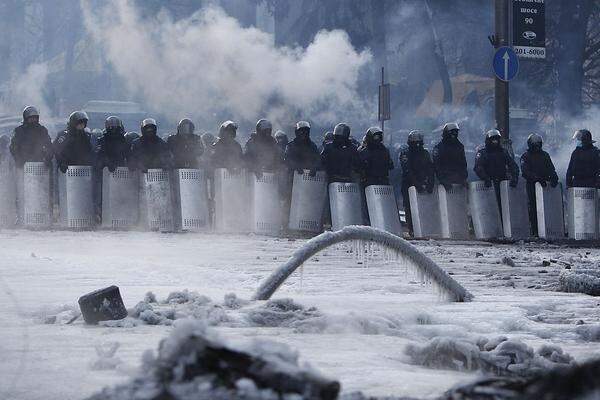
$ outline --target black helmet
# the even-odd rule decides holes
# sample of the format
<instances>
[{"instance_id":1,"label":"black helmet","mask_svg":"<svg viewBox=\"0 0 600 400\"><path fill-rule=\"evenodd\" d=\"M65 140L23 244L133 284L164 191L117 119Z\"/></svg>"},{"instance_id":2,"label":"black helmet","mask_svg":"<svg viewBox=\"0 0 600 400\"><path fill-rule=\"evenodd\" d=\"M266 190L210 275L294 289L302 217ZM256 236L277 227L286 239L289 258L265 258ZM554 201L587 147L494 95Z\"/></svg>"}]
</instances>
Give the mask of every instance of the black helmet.
<instances>
[{"instance_id":1,"label":"black helmet","mask_svg":"<svg viewBox=\"0 0 600 400\"><path fill-rule=\"evenodd\" d=\"M236 123L232 121L229 120L222 123L219 129L218 137L221 138L225 137L225 133L229 132L230 133L232 138L235 138L236 136L237 131L238 127Z\"/></svg>"},{"instance_id":2,"label":"black helmet","mask_svg":"<svg viewBox=\"0 0 600 400\"><path fill-rule=\"evenodd\" d=\"M596 142L593 140L592 139L592 135L590 131L586 129L580 129L575 132L574 139L580 140L582 144L591 144Z\"/></svg>"},{"instance_id":3,"label":"black helmet","mask_svg":"<svg viewBox=\"0 0 600 400\"><path fill-rule=\"evenodd\" d=\"M347 140L350 136L350 128L347 124L343 123L338 123L335 127L333 132L333 136L339 136L343 137Z\"/></svg>"},{"instance_id":4,"label":"black helmet","mask_svg":"<svg viewBox=\"0 0 600 400\"><path fill-rule=\"evenodd\" d=\"M444 126L443 131L442 133L443 137L449 137L451 134L457 136L460 129L458 124L456 123L446 123Z\"/></svg>"},{"instance_id":5,"label":"black helmet","mask_svg":"<svg viewBox=\"0 0 600 400\"><path fill-rule=\"evenodd\" d=\"M26 107L25 107L22 114L24 123L29 117L33 117L35 116L39 117L39 112L36 107L32 106L28 106Z\"/></svg>"},{"instance_id":6,"label":"black helmet","mask_svg":"<svg viewBox=\"0 0 600 400\"><path fill-rule=\"evenodd\" d=\"M157 129L157 124L154 118L147 118L142 121L141 126L141 132L143 136L145 132L149 132L156 133Z\"/></svg>"},{"instance_id":7,"label":"black helmet","mask_svg":"<svg viewBox=\"0 0 600 400\"><path fill-rule=\"evenodd\" d=\"M123 124L120 118L119 118L115 116L109 116L105 121L105 128L106 130L119 129L124 130Z\"/></svg>"},{"instance_id":8,"label":"black helmet","mask_svg":"<svg viewBox=\"0 0 600 400\"><path fill-rule=\"evenodd\" d=\"M543 143L542 137L537 134L533 133L529 135L527 140L527 144L530 149L536 147L541 148Z\"/></svg>"},{"instance_id":9,"label":"black helmet","mask_svg":"<svg viewBox=\"0 0 600 400\"><path fill-rule=\"evenodd\" d=\"M272 132L272 125L270 121L266 119L260 119L256 124L256 131L257 135L268 135L270 136Z\"/></svg>"},{"instance_id":10,"label":"black helmet","mask_svg":"<svg viewBox=\"0 0 600 400\"><path fill-rule=\"evenodd\" d=\"M374 126L369 128L366 132L365 138L367 143L369 143L374 142L379 143L383 142L383 131L378 127Z\"/></svg>"},{"instance_id":11,"label":"black helmet","mask_svg":"<svg viewBox=\"0 0 600 400\"><path fill-rule=\"evenodd\" d=\"M496 138L500 139L501 138L501 134L499 130L497 129L492 129L488 131L487 130L486 137L488 139Z\"/></svg>"},{"instance_id":12,"label":"black helmet","mask_svg":"<svg viewBox=\"0 0 600 400\"><path fill-rule=\"evenodd\" d=\"M76 111L72 113L71 113L69 117L69 121L68 123L69 127L74 128L77 124L82 123L84 123L86 127L89 119L87 113L83 111Z\"/></svg>"},{"instance_id":13,"label":"black helmet","mask_svg":"<svg viewBox=\"0 0 600 400\"><path fill-rule=\"evenodd\" d=\"M206 147L210 146L215 142L215 138L213 134L207 132L201 135L201 140L204 146Z\"/></svg>"},{"instance_id":14,"label":"black helmet","mask_svg":"<svg viewBox=\"0 0 600 400\"><path fill-rule=\"evenodd\" d=\"M138 133L134 132L127 132L124 136L127 143L127 144L131 145L131 143L132 143L140 137Z\"/></svg>"},{"instance_id":15,"label":"black helmet","mask_svg":"<svg viewBox=\"0 0 600 400\"><path fill-rule=\"evenodd\" d=\"M195 129L195 127L193 123L190 119L186 118L183 118L178 124L177 129L177 133L180 134L193 134Z\"/></svg>"},{"instance_id":16,"label":"black helmet","mask_svg":"<svg viewBox=\"0 0 600 400\"><path fill-rule=\"evenodd\" d=\"M282 143L287 144L288 142L288 138L286 134L283 131L279 130L275 133L274 137L277 143Z\"/></svg>"},{"instance_id":17,"label":"black helmet","mask_svg":"<svg viewBox=\"0 0 600 400\"><path fill-rule=\"evenodd\" d=\"M407 138L407 142L409 145L412 144L423 144L424 138L423 134L421 131L417 130L412 130L409 134Z\"/></svg>"}]
</instances>

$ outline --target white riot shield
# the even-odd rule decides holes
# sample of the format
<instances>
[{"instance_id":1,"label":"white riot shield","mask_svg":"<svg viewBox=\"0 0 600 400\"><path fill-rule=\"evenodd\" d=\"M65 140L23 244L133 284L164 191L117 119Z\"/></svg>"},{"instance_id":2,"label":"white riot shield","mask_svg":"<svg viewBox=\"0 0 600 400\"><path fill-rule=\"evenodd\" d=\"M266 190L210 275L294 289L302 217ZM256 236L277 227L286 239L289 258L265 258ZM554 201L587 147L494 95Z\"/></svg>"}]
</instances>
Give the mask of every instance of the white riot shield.
<instances>
[{"instance_id":1,"label":"white riot shield","mask_svg":"<svg viewBox=\"0 0 600 400\"><path fill-rule=\"evenodd\" d=\"M209 225L208 194L206 174L204 170L194 169L176 169L173 173L174 178L173 181L176 206L176 221L179 228L188 231L198 231L207 229Z\"/></svg>"},{"instance_id":2,"label":"white riot shield","mask_svg":"<svg viewBox=\"0 0 600 400\"><path fill-rule=\"evenodd\" d=\"M252 194L253 198L252 227L254 233L264 233L277 234L281 228L281 205L279 195L278 175L274 173L270 173L264 172L261 178L252 177Z\"/></svg>"},{"instance_id":3,"label":"white riot shield","mask_svg":"<svg viewBox=\"0 0 600 400\"><path fill-rule=\"evenodd\" d=\"M469 231L467 209L467 196L465 186L454 183L448 191L443 185L438 185L438 194L441 234L441 238L456 239L467 239L469 236Z\"/></svg>"},{"instance_id":4,"label":"white riot shield","mask_svg":"<svg viewBox=\"0 0 600 400\"><path fill-rule=\"evenodd\" d=\"M502 210L503 233L505 237L515 239L521 239L530 237L530 225L527 202L527 196L524 182L520 181L516 187L510 187L509 181L505 180L500 183L500 190Z\"/></svg>"},{"instance_id":5,"label":"white riot shield","mask_svg":"<svg viewBox=\"0 0 600 400\"><path fill-rule=\"evenodd\" d=\"M540 183L535 183L536 199L536 206L538 226L538 237L545 239L564 239L564 217L562 189L561 183L554 188L550 186L542 187Z\"/></svg>"},{"instance_id":6,"label":"white riot shield","mask_svg":"<svg viewBox=\"0 0 600 400\"><path fill-rule=\"evenodd\" d=\"M15 175L15 171L8 154L0 160L0 227L6 228L15 226L17 215L17 207L16 205L17 191Z\"/></svg>"},{"instance_id":7,"label":"white riot shield","mask_svg":"<svg viewBox=\"0 0 600 400\"><path fill-rule=\"evenodd\" d=\"M577 240L594 240L598 238L597 225L597 189L593 188L572 187L568 189L568 232L569 238Z\"/></svg>"},{"instance_id":8,"label":"white riot shield","mask_svg":"<svg viewBox=\"0 0 600 400\"><path fill-rule=\"evenodd\" d=\"M215 170L214 184L215 190L215 226L217 231L224 232L249 232L251 214L247 175L245 170L230 171L223 168Z\"/></svg>"},{"instance_id":9,"label":"white riot shield","mask_svg":"<svg viewBox=\"0 0 600 400\"><path fill-rule=\"evenodd\" d=\"M502 225L494 188L493 186L486 188L483 181L469 182L469 202L475 235L477 239L487 239L502 237Z\"/></svg>"},{"instance_id":10,"label":"white riot shield","mask_svg":"<svg viewBox=\"0 0 600 400\"><path fill-rule=\"evenodd\" d=\"M440 217L437 192L435 190L431 193L418 193L415 187L411 186L408 190L410 203L410 207L414 236L417 238L426 238L437 237L441 236Z\"/></svg>"},{"instance_id":11,"label":"white riot shield","mask_svg":"<svg viewBox=\"0 0 600 400\"><path fill-rule=\"evenodd\" d=\"M72 229L88 229L93 227L94 221L93 184L92 176L93 172L91 166L69 166L66 173L59 172L59 196L61 221L63 226Z\"/></svg>"},{"instance_id":12,"label":"white riot shield","mask_svg":"<svg viewBox=\"0 0 600 400\"><path fill-rule=\"evenodd\" d=\"M22 195L20 203L24 206L22 213L24 226L31 228L44 228L50 226L52 221L50 203L50 172L47 166L42 162L26 162L23 167L22 174L23 184Z\"/></svg>"},{"instance_id":13,"label":"white riot shield","mask_svg":"<svg viewBox=\"0 0 600 400\"><path fill-rule=\"evenodd\" d=\"M313 232L321 232L323 223L322 219L327 193L327 180L325 172L319 170L313 178L309 174L309 170L304 170L304 174L294 173L289 222L289 230Z\"/></svg>"},{"instance_id":14,"label":"white riot shield","mask_svg":"<svg viewBox=\"0 0 600 400\"><path fill-rule=\"evenodd\" d=\"M394 234L400 236L402 235L402 229L399 218L399 214L393 187L389 185L370 185L365 188L365 193L370 222L371 226Z\"/></svg>"},{"instance_id":15,"label":"white riot shield","mask_svg":"<svg viewBox=\"0 0 600 400\"><path fill-rule=\"evenodd\" d=\"M103 170L102 193L102 225L105 228L118 229L129 229L135 227L138 222L139 212L139 179L137 171L131 171L125 167L117 167L114 172L110 172L107 167Z\"/></svg>"},{"instance_id":16,"label":"white riot shield","mask_svg":"<svg viewBox=\"0 0 600 400\"><path fill-rule=\"evenodd\" d=\"M345 183L335 182L329 184L329 198L331 210L332 229L335 231L339 230L346 226L363 224L360 188L358 184L354 183Z\"/></svg>"},{"instance_id":17,"label":"white riot shield","mask_svg":"<svg viewBox=\"0 0 600 400\"><path fill-rule=\"evenodd\" d=\"M161 169L150 169L144 174L145 190L145 200L147 224L148 229L164 232L169 232L174 231L174 224L171 189L169 171Z\"/></svg>"}]
</instances>

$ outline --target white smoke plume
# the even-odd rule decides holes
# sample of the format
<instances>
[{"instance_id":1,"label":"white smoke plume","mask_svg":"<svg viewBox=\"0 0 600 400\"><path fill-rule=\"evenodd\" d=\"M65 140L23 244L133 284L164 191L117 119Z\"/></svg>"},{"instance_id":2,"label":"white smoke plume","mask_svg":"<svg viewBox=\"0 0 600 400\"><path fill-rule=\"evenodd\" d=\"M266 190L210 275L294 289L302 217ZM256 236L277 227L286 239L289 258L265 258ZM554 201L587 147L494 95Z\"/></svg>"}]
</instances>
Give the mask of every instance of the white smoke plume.
<instances>
[{"instance_id":1,"label":"white smoke plume","mask_svg":"<svg viewBox=\"0 0 600 400\"><path fill-rule=\"evenodd\" d=\"M253 27L245 28L219 8L212 6L199 10L188 18L175 21L166 11L142 20L138 10L128 0L108 0L100 7L92 6L88 0L82 0L85 24L92 36L104 49L107 58L132 94L139 96L150 110L168 116L172 121L185 116L217 126L218 118L249 122L265 116L280 124L289 123L296 118L308 119L318 123L331 124L347 119L370 118L375 111L374 105L366 106L357 91L360 71L370 63L372 56L368 50L360 52L354 49L346 32L338 30L319 32L307 48L274 47L272 36Z\"/></svg>"},{"instance_id":2,"label":"white smoke plume","mask_svg":"<svg viewBox=\"0 0 600 400\"><path fill-rule=\"evenodd\" d=\"M0 115L10 115L19 116L26 105L35 105L41 113L42 117L50 114L50 110L45 101L43 91L45 87L49 71L46 63L36 63L28 66L26 70L21 74L14 76L8 83L6 94L0 101Z\"/></svg>"}]
</instances>

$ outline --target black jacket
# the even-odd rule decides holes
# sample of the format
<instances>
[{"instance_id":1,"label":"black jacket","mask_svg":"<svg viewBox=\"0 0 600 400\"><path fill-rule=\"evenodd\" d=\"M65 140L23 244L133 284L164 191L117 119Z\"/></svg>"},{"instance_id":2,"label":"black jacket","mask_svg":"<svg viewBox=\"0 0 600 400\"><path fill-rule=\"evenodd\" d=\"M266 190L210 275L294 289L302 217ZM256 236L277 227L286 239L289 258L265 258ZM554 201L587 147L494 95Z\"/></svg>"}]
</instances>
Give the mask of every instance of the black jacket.
<instances>
[{"instance_id":1,"label":"black jacket","mask_svg":"<svg viewBox=\"0 0 600 400\"><path fill-rule=\"evenodd\" d=\"M577 147L572 153L566 175L566 183L568 187L598 187L598 179L600 172L600 151L594 145L590 144L582 147Z\"/></svg>"},{"instance_id":2,"label":"black jacket","mask_svg":"<svg viewBox=\"0 0 600 400\"><path fill-rule=\"evenodd\" d=\"M369 143L364 146L360 147L358 151L359 156L363 173L362 179L364 186L375 185L389 185L389 171L393 169L394 165L388 150L382 143Z\"/></svg>"},{"instance_id":3,"label":"black jacket","mask_svg":"<svg viewBox=\"0 0 600 400\"><path fill-rule=\"evenodd\" d=\"M10 151L15 161L16 166L21 168L25 162L49 162L53 156L53 150L51 140L45 127L39 124L21 125L15 128L13 137L10 144Z\"/></svg>"},{"instance_id":4,"label":"black jacket","mask_svg":"<svg viewBox=\"0 0 600 400\"><path fill-rule=\"evenodd\" d=\"M532 150L530 149L523 153L520 160L522 177L530 184L538 182L551 182L558 183L558 177L553 163L548 153L540 149L538 150Z\"/></svg>"},{"instance_id":5,"label":"black jacket","mask_svg":"<svg viewBox=\"0 0 600 400\"><path fill-rule=\"evenodd\" d=\"M133 169L145 172L149 169L168 169L172 167L171 154L165 141L157 135L153 135L145 136L143 135L132 143L129 166Z\"/></svg>"},{"instance_id":6,"label":"black jacket","mask_svg":"<svg viewBox=\"0 0 600 400\"><path fill-rule=\"evenodd\" d=\"M218 138L212 146L210 164L213 169L223 168L234 169L243 168L244 164L243 154L241 145L233 138Z\"/></svg>"},{"instance_id":7,"label":"black jacket","mask_svg":"<svg viewBox=\"0 0 600 400\"><path fill-rule=\"evenodd\" d=\"M321 155L321 163L327 174L329 182L352 182L352 172L360 172L361 168L360 159L356 147L347 139L343 139L335 137L333 142L326 143Z\"/></svg>"},{"instance_id":8,"label":"black jacket","mask_svg":"<svg viewBox=\"0 0 600 400\"><path fill-rule=\"evenodd\" d=\"M516 163L507 151L500 146L492 146L486 143L486 145L478 149L475 160L474 171L481 180L489 180L497 182L504 180L518 180L519 169Z\"/></svg>"},{"instance_id":9,"label":"black jacket","mask_svg":"<svg viewBox=\"0 0 600 400\"><path fill-rule=\"evenodd\" d=\"M433 162L436 175L440 183L445 185L450 184L463 184L466 180L468 175L467 168L467 163L463 144L457 139L447 138L443 138L439 143L434 146L432 153Z\"/></svg>"},{"instance_id":10,"label":"black jacket","mask_svg":"<svg viewBox=\"0 0 600 400\"><path fill-rule=\"evenodd\" d=\"M99 169L107 167L112 170L117 167L123 167L127 166L130 155L131 148L127 142L123 134L118 132L114 133L105 131L103 135L98 141L97 150L97 165Z\"/></svg>"},{"instance_id":11,"label":"black jacket","mask_svg":"<svg viewBox=\"0 0 600 400\"><path fill-rule=\"evenodd\" d=\"M167 143L173 157L173 168L180 169L186 168L197 169L200 165L200 158L204 152L204 148L200 136L193 134L187 134L179 133L168 136Z\"/></svg>"},{"instance_id":12,"label":"black jacket","mask_svg":"<svg viewBox=\"0 0 600 400\"><path fill-rule=\"evenodd\" d=\"M92 167L94 159L94 152L88 135L83 131L78 131L69 127L67 130L60 133L55 140L53 144L54 151L57 163L59 168L65 168L69 166L83 165Z\"/></svg>"},{"instance_id":13,"label":"black jacket","mask_svg":"<svg viewBox=\"0 0 600 400\"><path fill-rule=\"evenodd\" d=\"M402 189L405 193L409 187L414 186L418 188L425 186L429 190L433 189L435 180L433 163L429 152L424 148L413 148L409 146L404 146L400 152L399 157L399 161L402 172Z\"/></svg>"},{"instance_id":14,"label":"black jacket","mask_svg":"<svg viewBox=\"0 0 600 400\"><path fill-rule=\"evenodd\" d=\"M281 166L282 158L280 148L273 137L264 135L260 135L253 133L245 146L244 157L246 165L249 171L255 171L253 172L263 171L274 172Z\"/></svg>"},{"instance_id":15,"label":"black jacket","mask_svg":"<svg viewBox=\"0 0 600 400\"><path fill-rule=\"evenodd\" d=\"M284 162L289 170L302 170L306 169L311 170L316 170L320 168L320 157L318 149L315 143L310 140L299 140L295 137L286 147L284 158Z\"/></svg>"}]
</instances>

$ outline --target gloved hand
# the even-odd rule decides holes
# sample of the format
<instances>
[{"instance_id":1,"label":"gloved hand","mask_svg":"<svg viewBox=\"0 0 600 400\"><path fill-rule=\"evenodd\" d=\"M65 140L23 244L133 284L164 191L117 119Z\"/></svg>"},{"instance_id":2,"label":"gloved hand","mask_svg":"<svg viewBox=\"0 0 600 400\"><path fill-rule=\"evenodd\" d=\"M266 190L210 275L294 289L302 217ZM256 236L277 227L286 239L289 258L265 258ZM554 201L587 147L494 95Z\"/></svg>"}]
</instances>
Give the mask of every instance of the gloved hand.
<instances>
[{"instance_id":1,"label":"gloved hand","mask_svg":"<svg viewBox=\"0 0 600 400\"><path fill-rule=\"evenodd\" d=\"M298 175L302 175L304 174L304 170L299 168L297 170L296 168L296 173L300 174Z\"/></svg>"},{"instance_id":2,"label":"gloved hand","mask_svg":"<svg viewBox=\"0 0 600 400\"><path fill-rule=\"evenodd\" d=\"M418 193L422 193L424 192L426 188L425 189L425 185L415 185L416 190Z\"/></svg>"},{"instance_id":3,"label":"gloved hand","mask_svg":"<svg viewBox=\"0 0 600 400\"><path fill-rule=\"evenodd\" d=\"M263 175L262 171L258 170L254 172L256 179L262 179Z\"/></svg>"},{"instance_id":4,"label":"gloved hand","mask_svg":"<svg viewBox=\"0 0 600 400\"><path fill-rule=\"evenodd\" d=\"M547 182L544 180L540 180L539 182L542 187L545 188L547 186Z\"/></svg>"},{"instance_id":5,"label":"gloved hand","mask_svg":"<svg viewBox=\"0 0 600 400\"><path fill-rule=\"evenodd\" d=\"M434 189L433 185L427 185L426 188L427 193L431 194L432 192L433 194L433 189Z\"/></svg>"},{"instance_id":6,"label":"gloved hand","mask_svg":"<svg viewBox=\"0 0 600 400\"><path fill-rule=\"evenodd\" d=\"M62 173L66 173L68 168L68 165L66 163L60 162L58 167L59 169Z\"/></svg>"},{"instance_id":7,"label":"gloved hand","mask_svg":"<svg viewBox=\"0 0 600 400\"><path fill-rule=\"evenodd\" d=\"M484 182L484 186L487 188L490 188L492 185L492 181L490 179L486 179Z\"/></svg>"},{"instance_id":8,"label":"gloved hand","mask_svg":"<svg viewBox=\"0 0 600 400\"><path fill-rule=\"evenodd\" d=\"M52 166L52 159L50 158L46 159L44 161L45 166L50 169Z\"/></svg>"},{"instance_id":9,"label":"gloved hand","mask_svg":"<svg viewBox=\"0 0 600 400\"><path fill-rule=\"evenodd\" d=\"M317 170L315 169L311 169L309 172L309 176L311 177L315 177L317 173Z\"/></svg>"},{"instance_id":10,"label":"gloved hand","mask_svg":"<svg viewBox=\"0 0 600 400\"><path fill-rule=\"evenodd\" d=\"M573 185L573 178L570 176L568 176L566 180L566 183L567 187L572 187Z\"/></svg>"},{"instance_id":11,"label":"gloved hand","mask_svg":"<svg viewBox=\"0 0 600 400\"><path fill-rule=\"evenodd\" d=\"M518 181L517 179L511 179L509 183L509 186L513 188L517 187Z\"/></svg>"},{"instance_id":12,"label":"gloved hand","mask_svg":"<svg viewBox=\"0 0 600 400\"><path fill-rule=\"evenodd\" d=\"M446 191L450 191L452 188L452 184L448 183L442 183L442 184L444 187Z\"/></svg>"},{"instance_id":13,"label":"gloved hand","mask_svg":"<svg viewBox=\"0 0 600 400\"><path fill-rule=\"evenodd\" d=\"M553 188L557 187L558 183L558 180L554 180L554 178L550 183L551 187Z\"/></svg>"}]
</instances>

